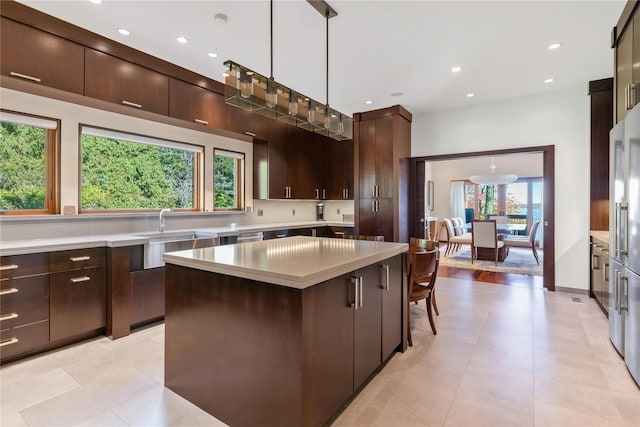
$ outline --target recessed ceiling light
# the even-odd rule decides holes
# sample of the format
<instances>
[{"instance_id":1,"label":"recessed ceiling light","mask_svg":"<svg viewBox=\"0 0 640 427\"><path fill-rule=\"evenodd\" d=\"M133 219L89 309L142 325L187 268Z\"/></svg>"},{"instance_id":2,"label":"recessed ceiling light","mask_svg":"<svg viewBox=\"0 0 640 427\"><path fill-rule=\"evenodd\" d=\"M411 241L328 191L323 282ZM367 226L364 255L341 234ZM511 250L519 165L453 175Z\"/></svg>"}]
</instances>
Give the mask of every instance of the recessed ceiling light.
<instances>
[{"instance_id":1,"label":"recessed ceiling light","mask_svg":"<svg viewBox=\"0 0 640 427\"><path fill-rule=\"evenodd\" d=\"M101 4L102 2L102 0L91 0L89 1L95 4Z\"/></svg>"},{"instance_id":2,"label":"recessed ceiling light","mask_svg":"<svg viewBox=\"0 0 640 427\"><path fill-rule=\"evenodd\" d=\"M451 72L453 73L457 73L461 71L461 67L459 66L455 66L451 68Z\"/></svg>"},{"instance_id":3,"label":"recessed ceiling light","mask_svg":"<svg viewBox=\"0 0 640 427\"><path fill-rule=\"evenodd\" d=\"M119 28L121 29L118 29L118 31L121 35L125 35L126 36L130 35L130 32L127 30L123 28Z\"/></svg>"},{"instance_id":4,"label":"recessed ceiling light","mask_svg":"<svg viewBox=\"0 0 640 427\"><path fill-rule=\"evenodd\" d=\"M554 79L552 78L547 78L549 79L545 79L544 82L545 83L550 83L554 82Z\"/></svg>"},{"instance_id":5,"label":"recessed ceiling light","mask_svg":"<svg viewBox=\"0 0 640 427\"><path fill-rule=\"evenodd\" d=\"M213 52L209 52L208 55L209 57L214 58L218 57L218 54Z\"/></svg>"},{"instance_id":6,"label":"recessed ceiling light","mask_svg":"<svg viewBox=\"0 0 640 427\"><path fill-rule=\"evenodd\" d=\"M399 97L403 95L403 93L401 92L394 92L390 94L390 96L395 97Z\"/></svg>"},{"instance_id":7,"label":"recessed ceiling light","mask_svg":"<svg viewBox=\"0 0 640 427\"><path fill-rule=\"evenodd\" d=\"M475 96L475 94L473 93L468 93L467 92L466 97L470 98Z\"/></svg>"},{"instance_id":8,"label":"recessed ceiling light","mask_svg":"<svg viewBox=\"0 0 640 427\"><path fill-rule=\"evenodd\" d=\"M562 45L562 43L553 43L548 46L549 51L550 50L555 50L561 47Z\"/></svg>"},{"instance_id":9,"label":"recessed ceiling light","mask_svg":"<svg viewBox=\"0 0 640 427\"><path fill-rule=\"evenodd\" d=\"M177 42L184 44L185 44L189 41L185 38L186 37L180 36L176 38Z\"/></svg>"},{"instance_id":10,"label":"recessed ceiling light","mask_svg":"<svg viewBox=\"0 0 640 427\"><path fill-rule=\"evenodd\" d=\"M365 101L365 104L369 104L368 105L372 104L372 101L370 100Z\"/></svg>"}]
</instances>

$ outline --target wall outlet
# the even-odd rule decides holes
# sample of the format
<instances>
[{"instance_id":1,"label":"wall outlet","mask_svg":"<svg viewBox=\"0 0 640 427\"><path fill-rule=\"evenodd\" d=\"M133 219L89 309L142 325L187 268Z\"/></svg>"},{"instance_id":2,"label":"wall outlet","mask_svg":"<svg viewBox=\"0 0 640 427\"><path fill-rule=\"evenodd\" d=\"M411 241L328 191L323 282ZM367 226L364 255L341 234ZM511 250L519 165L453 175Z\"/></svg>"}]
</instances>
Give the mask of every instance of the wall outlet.
<instances>
[{"instance_id":1,"label":"wall outlet","mask_svg":"<svg viewBox=\"0 0 640 427\"><path fill-rule=\"evenodd\" d=\"M295 216L296 212L294 208L292 211L292 215Z\"/></svg>"},{"instance_id":2,"label":"wall outlet","mask_svg":"<svg viewBox=\"0 0 640 427\"><path fill-rule=\"evenodd\" d=\"M252 212L252 206L246 206L245 211L249 213Z\"/></svg>"},{"instance_id":3,"label":"wall outlet","mask_svg":"<svg viewBox=\"0 0 640 427\"><path fill-rule=\"evenodd\" d=\"M337 214L340 214L340 210L339 207L337 210Z\"/></svg>"},{"instance_id":4,"label":"wall outlet","mask_svg":"<svg viewBox=\"0 0 640 427\"><path fill-rule=\"evenodd\" d=\"M259 216L263 216L263 209L258 208L257 211L257 215Z\"/></svg>"}]
</instances>

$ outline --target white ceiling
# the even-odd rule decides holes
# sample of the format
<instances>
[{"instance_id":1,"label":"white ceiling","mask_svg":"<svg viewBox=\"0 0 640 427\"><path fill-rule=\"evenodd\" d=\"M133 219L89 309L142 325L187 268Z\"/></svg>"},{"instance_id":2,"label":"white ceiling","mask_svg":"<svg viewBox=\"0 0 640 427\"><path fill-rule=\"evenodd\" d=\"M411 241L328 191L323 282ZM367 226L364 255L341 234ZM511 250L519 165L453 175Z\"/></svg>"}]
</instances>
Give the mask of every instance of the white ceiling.
<instances>
[{"instance_id":1,"label":"white ceiling","mask_svg":"<svg viewBox=\"0 0 640 427\"><path fill-rule=\"evenodd\" d=\"M329 4L339 13L329 23L329 105L346 114L401 104L414 114L488 102L542 92L582 86L587 90L587 81L613 76L613 52L609 46L611 29L616 23L625 4L624 0L590 1L374 1L330 0ZM87 0L59 1L22 1L26 5L219 81L223 81L223 61L230 59L266 76L270 75L269 32L269 1L145 1L104 0L99 6ZM324 17L304 0L275 0L273 6L273 75L278 82L324 103L326 70ZM214 22L215 13L227 14L228 20L224 25ZM552 42L562 42L562 48L552 51L547 48ZM118 28L127 28L132 34L126 37L117 32ZM189 41L185 46L176 42L178 36L185 36ZM454 74L449 70L456 65L463 67L460 73ZM219 53L216 59L209 58L207 52ZM546 78L554 78L554 83L544 84ZM402 96L392 97L393 92L402 92ZM466 93L475 93L474 98L467 98Z\"/></svg>"}]
</instances>

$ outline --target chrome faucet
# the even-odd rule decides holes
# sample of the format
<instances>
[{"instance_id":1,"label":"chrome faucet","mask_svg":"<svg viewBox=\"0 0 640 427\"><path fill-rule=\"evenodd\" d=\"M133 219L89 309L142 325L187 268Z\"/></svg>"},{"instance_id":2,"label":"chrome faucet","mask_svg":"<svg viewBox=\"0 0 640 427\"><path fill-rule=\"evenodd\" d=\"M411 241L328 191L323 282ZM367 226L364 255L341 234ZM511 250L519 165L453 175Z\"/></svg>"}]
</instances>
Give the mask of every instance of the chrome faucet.
<instances>
[{"instance_id":1,"label":"chrome faucet","mask_svg":"<svg viewBox=\"0 0 640 427\"><path fill-rule=\"evenodd\" d=\"M173 212L173 208L165 208L160 211L159 218L159 231L161 232L165 231L164 230L165 223L164 214L168 212Z\"/></svg>"}]
</instances>

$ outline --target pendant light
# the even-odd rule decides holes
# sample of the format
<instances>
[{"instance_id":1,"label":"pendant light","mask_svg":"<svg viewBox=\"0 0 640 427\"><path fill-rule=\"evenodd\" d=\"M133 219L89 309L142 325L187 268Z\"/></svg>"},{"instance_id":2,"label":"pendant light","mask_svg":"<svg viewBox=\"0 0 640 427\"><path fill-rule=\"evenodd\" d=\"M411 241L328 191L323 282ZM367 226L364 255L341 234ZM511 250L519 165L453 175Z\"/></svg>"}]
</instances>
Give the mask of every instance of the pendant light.
<instances>
[{"instance_id":1,"label":"pendant light","mask_svg":"<svg viewBox=\"0 0 640 427\"><path fill-rule=\"evenodd\" d=\"M352 139L353 122L351 117L330 108L328 99L329 91L329 62L328 27L330 18L338 15L324 0L306 0L317 10L322 14L326 21L326 103L322 104L310 98L275 81L273 74L273 0L270 0L270 78L266 77L230 60L225 61L225 99L226 103L321 134L325 135L337 140L343 140Z\"/></svg>"},{"instance_id":2,"label":"pendant light","mask_svg":"<svg viewBox=\"0 0 640 427\"><path fill-rule=\"evenodd\" d=\"M514 174L495 174L496 167L494 161L493 157L491 158L490 173L488 174L474 175L469 178L472 183L483 185L500 185L512 183L518 179L518 176Z\"/></svg>"}]
</instances>

